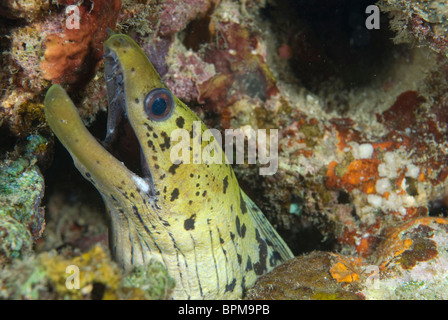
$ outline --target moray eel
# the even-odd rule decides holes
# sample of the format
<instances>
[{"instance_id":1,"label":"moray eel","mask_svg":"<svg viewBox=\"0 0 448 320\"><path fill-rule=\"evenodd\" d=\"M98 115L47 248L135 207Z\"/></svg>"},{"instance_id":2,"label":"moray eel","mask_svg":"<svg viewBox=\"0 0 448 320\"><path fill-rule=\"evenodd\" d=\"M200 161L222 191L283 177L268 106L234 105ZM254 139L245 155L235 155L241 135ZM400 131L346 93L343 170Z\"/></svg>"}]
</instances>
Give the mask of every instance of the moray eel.
<instances>
[{"instance_id":1,"label":"moray eel","mask_svg":"<svg viewBox=\"0 0 448 320\"><path fill-rule=\"evenodd\" d=\"M196 114L170 92L144 53L130 37L120 34L114 34L104 44L105 74L109 104L106 140L102 144L85 128L72 101L61 86L53 85L48 91L44 101L46 118L52 130L71 155L76 166L83 176L93 184L102 196L111 218L111 251L115 259L126 271L155 259L162 262L177 283L172 297L176 299L228 299L241 298L246 288L252 286L257 278L293 256L290 250L257 206L240 188L232 168L228 163L193 163L195 155L191 155L190 162L171 161L170 150L174 143L171 138L171 133L178 128L187 130L191 146L195 141L204 147L222 148L215 138L200 140L202 133L207 129ZM122 136L128 136L130 131L136 137L137 144L120 141ZM119 157L135 158L125 163Z\"/></svg>"}]
</instances>

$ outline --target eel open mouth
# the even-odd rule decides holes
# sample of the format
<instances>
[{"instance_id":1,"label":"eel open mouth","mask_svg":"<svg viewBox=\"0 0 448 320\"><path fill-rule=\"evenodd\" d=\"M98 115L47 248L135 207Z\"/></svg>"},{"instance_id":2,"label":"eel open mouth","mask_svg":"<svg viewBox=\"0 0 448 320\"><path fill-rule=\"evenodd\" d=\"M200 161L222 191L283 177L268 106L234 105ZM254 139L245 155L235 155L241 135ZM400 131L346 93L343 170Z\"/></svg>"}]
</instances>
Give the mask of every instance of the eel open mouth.
<instances>
[{"instance_id":1,"label":"eel open mouth","mask_svg":"<svg viewBox=\"0 0 448 320\"><path fill-rule=\"evenodd\" d=\"M103 142L104 147L116 158L120 161L124 163L126 167L136 175L146 180L152 185L152 178L145 156L142 151L141 147L133 128L128 119L126 112L126 104L124 76L122 67L115 52L108 48L104 48L105 77L106 81L108 105L107 130L106 136Z\"/></svg>"}]
</instances>

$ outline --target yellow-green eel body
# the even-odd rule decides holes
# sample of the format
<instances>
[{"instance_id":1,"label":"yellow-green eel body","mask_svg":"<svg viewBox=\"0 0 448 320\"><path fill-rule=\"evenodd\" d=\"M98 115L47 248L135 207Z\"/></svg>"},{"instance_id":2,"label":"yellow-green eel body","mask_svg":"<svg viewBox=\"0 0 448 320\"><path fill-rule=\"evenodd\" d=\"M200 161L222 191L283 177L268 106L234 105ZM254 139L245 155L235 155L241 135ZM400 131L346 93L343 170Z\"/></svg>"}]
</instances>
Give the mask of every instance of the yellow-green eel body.
<instances>
[{"instance_id":1,"label":"yellow-green eel body","mask_svg":"<svg viewBox=\"0 0 448 320\"><path fill-rule=\"evenodd\" d=\"M125 35L114 34L104 44L105 73L109 103L109 115L106 141L116 139L118 119L126 119L135 135L141 152L142 170L138 175L116 157L85 128L72 101L61 86L53 85L48 91L45 98L45 116L52 130L71 155L77 168L96 188L103 198L111 219L110 243L114 259L126 270L148 263L152 259L160 260L177 283L172 295L173 299L233 299L242 297L246 288L252 286L257 278L293 256L290 250L260 210L240 188L231 166L224 161L220 164L210 163L195 163L192 154L189 163L171 162L170 151L174 142L170 139L172 131L180 128L188 131L191 147L195 142L204 147L222 148L217 140L201 141L200 136L208 128L201 122L201 128L194 128L193 122L202 120L170 92L144 53L134 41Z\"/></svg>"}]
</instances>

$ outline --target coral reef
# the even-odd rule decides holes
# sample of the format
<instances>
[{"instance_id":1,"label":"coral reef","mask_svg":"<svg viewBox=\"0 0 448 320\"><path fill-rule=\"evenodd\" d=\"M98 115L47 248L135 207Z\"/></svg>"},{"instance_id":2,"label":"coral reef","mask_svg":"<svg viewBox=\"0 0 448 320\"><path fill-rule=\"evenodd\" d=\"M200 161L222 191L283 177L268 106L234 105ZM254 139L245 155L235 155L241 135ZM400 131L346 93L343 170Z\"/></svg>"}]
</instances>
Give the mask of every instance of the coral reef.
<instances>
[{"instance_id":1,"label":"coral reef","mask_svg":"<svg viewBox=\"0 0 448 320\"><path fill-rule=\"evenodd\" d=\"M161 263L153 260L147 265L148 266L135 268L123 278L122 287L127 289L132 292L132 288L139 288L142 292L142 299L165 299L169 297L171 291L175 286L175 282L168 274L166 270Z\"/></svg>"},{"instance_id":2,"label":"coral reef","mask_svg":"<svg viewBox=\"0 0 448 320\"><path fill-rule=\"evenodd\" d=\"M379 4L383 12L388 12L391 16L391 27L397 33L394 39L395 43L409 43L428 46L433 50L448 55L448 40L447 27L448 5L446 1L427 1L423 2L404 0L381 0Z\"/></svg>"},{"instance_id":3,"label":"coral reef","mask_svg":"<svg viewBox=\"0 0 448 320\"><path fill-rule=\"evenodd\" d=\"M45 215L46 229L44 233L45 241L40 241L36 246L36 252L42 252L61 247L68 246L84 251L88 250L94 245L100 243L107 247L108 239L107 220L102 203L97 203L90 198L86 197L81 194L64 189L64 185L69 177L62 173L58 175L59 183L48 178L46 183L53 183L53 188L58 191L50 190L52 196L46 204L46 211ZM72 180L71 186L78 186L81 188L87 187Z\"/></svg>"},{"instance_id":4,"label":"coral reef","mask_svg":"<svg viewBox=\"0 0 448 320\"><path fill-rule=\"evenodd\" d=\"M30 257L22 261L18 260L4 270L0 275L0 297L18 299L98 299L109 300L123 299L140 300L165 299L169 297L170 291L174 288L174 283L160 263L152 261L147 267L132 271L124 275L115 263L111 261L105 249L98 245L81 255L75 253L67 252L60 254L54 252L46 252L34 257ZM77 275L80 279L74 279Z\"/></svg>"},{"instance_id":5,"label":"coral reef","mask_svg":"<svg viewBox=\"0 0 448 320\"><path fill-rule=\"evenodd\" d=\"M202 92L202 87L206 85L216 74L216 72L214 64L208 63L201 59L198 54L190 50L186 52L182 44L175 40L174 44L170 46L166 62L169 66L165 75L164 78L165 83L171 88L176 96L182 97L183 101L197 102L200 98L200 92ZM179 82L183 85L178 86Z\"/></svg>"},{"instance_id":6,"label":"coral reef","mask_svg":"<svg viewBox=\"0 0 448 320\"><path fill-rule=\"evenodd\" d=\"M42 136L35 135L27 137L28 143L25 147L24 154L16 159L6 159L0 163L0 262L6 259L22 257L32 252L32 246L34 241L40 238L45 227L44 214L44 209L40 206L44 191L44 179L36 163L41 154L46 152L48 142Z\"/></svg>"},{"instance_id":7,"label":"coral reef","mask_svg":"<svg viewBox=\"0 0 448 320\"><path fill-rule=\"evenodd\" d=\"M42 102L43 94L52 82L63 82L76 102L82 116L103 139L102 112L107 106L102 64L102 44L109 28L131 35L145 51L171 90L197 112L209 126L221 129L232 128L279 129L279 171L273 176L258 176L258 164L233 166L241 185L277 228L296 254L320 250L297 258L262 278L246 297L250 299L374 299L445 298L446 285L441 272L445 269L446 224L445 219L427 216L447 215L447 164L448 119L445 112L448 99L446 1L380 0L378 4L382 12L380 30L364 30L365 1L344 0L333 2L279 0L275 1L195 0L136 0L46 1L7 0L0 3L0 14L8 23L0 22L0 29L6 36L1 43L3 63L0 70L0 151L7 152L19 145L14 153L2 154L0 168L0 262L6 268L0 272L0 295L6 298L166 298L172 285L162 269L136 270L126 278L115 269L105 250L93 245L107 242L106 219L101 205L72 191L79 188L72 176L57 175L72 164L66 156L55 159L65 169L51 169L43 174L49 189L44 222L42 205L43 178L37 164L48 161L53 147L41 137L47 135ZM79 292L67 292L65 286L65 265L74 261L90 268ZM67 29L65 7L77 3L80 14L80 29ZM75 258L45 251L66 246L85 253ZM51 278L47 272L51 266L58 268L58 278ZM69 187L61 193L54 190L64 184ZM161 275L145 282L148 273ZM38 240L46 224L45 240ZM100 277L99 270L106 272L107 277ZM29 136L28 145L21 142ZM34 245L38 254L32 257Z\"/></svg>"},{"instance_id":8,"label":"coral reef","mask_svg":"<svg viewBox=\"0 0 448 320\"><path fill-rule=\"evenodd\" d=\"M279 172L274 176L254 180L254 170L245 166L235 167L244 184L255 190L266 212L276 211L274 221L295 233L297 241L305 241L296 225L316 225L327 238L334 238L340 251L368 258L377 251L384 231L406 221L428 215L432 205L446 194L446 154L443 150L447 140L447 120L441 110L445 109L447 87L445 82L446 60L427 50L386 45L398 59L387 60L384 74L376 74L369 87L344 87L348 73L339 73L337 63L349 64L346 57L338 62L333 53L315 43L320 40L306 29L296 31L297 35L286 35L286 41L301 41L301 48L294 43L285 49L284 44L254 31L252 23L246 23L237 7L232 3L225 3L234 13L228 21L220 12L224 7L223 3L211 14L210 21L202 19L201 24L207 23L210 32L196 46L186 39L183 44L195 49L205 62L214 65L216 74L199 86L198 102L203 103L205 109L221 115L221 127L280 128L279 155ZM303 79L310 81L309 90L297 90L297 85L288 84L294 73L275 70L289 60L298 63L292 57L298 54L308 57L307 61L319 54L327 56L326 64L316 63L315 70L326 69L332 73L318 73L315 78L325 80L318 86L309 69ZM178 76L174 90L180 91L178 86L189 88L187 73L184 81ZM239 70L244 70L243 82L237 82ZM247 78L253 72L257 72L256 83ZM291 52L278 55L278 47ZM354 58L365 64L359 54ZM244 68L237 63L242 59L245 63ZM393 72L386 69L394 64ZM239 42L243 37L245 45Z\"/></svg>"},{"instance_id":9,"label":"coral reef","mask_svg":"<svg viewBox=\"0 0 448 320\"><path fill-rule=\"evenodd\" d=\"M161 5L159 16L160 22L158 30L161 36L168 36L180 31L184 30L189 22L201 15L205 15L209 8L214 2L218 2L220 1L198 0L188 0L186 1L166 0Z\"/></svg>"},{"instance_id":10,"label":"coral reef","mask_svg":"<svg viewBox=\"0 0 448 320\"><path fill-rule=\"evenodd\" d=\"M441 218L430 218L426 217L413 220L388 232L385 239L379 246L376 254L380 269L379 275L372 281L368 282L362 292L367 299L447 299L447 291L448 285L445 275L446 266L448 262L447 251L447 226L448 220Z\"/></svg>"},{"instance_id":11,"label":"coral reef","mask_svg":"<svg viewBox=\"0 0 448 320\"><path fill-rule=\"evenodd\" d=\"M21 116L24 105L41 104L43 99L41 95L49 86L53 82L68 85L70 89L84 87L92 79L102 60L102 43L107 37L106 28L115 29L121 5L121 0L107 1L96 0L83 2L78 5L78 1L60 1L56 3L51 3L47 1L7 1L1 4L0 15L13 21L17 19L25 19L26 24L6 24L0 26L9 40L8 50L3 50L2 74L8 78L2 81L7 84L0 94L0 116L4 121L3 125L9 129L14 135L26 136L44 124L43 117L37 122L30 123L23 120ZM66 12L67 5L76 5L78 12ZM94 113L100 109L93 101L90 105ZM72 18L79 22L79 26L71 25ZM99 95L96 91L91 91L93 96ZM88 110L88 115L92 115L92 111Z\"/></svg>"},{"instance_id":12,"label":"coral reef","mask_svg":"<svg viewBox=\"0 0 448 320\"><path fill-rule=\"evenodd\" d=\"M382 230L413 218L427 215L433 201L443 198L446 192L445 154L443 146L447 138L446 120L441 111L445 106L446 88L445 78L446 60L425 49L394 46L382 40L398 59L380 61L387 66L393 65L393 72L385 66L383 75L381 63L377 60L377 72L368 85L357 86L344 84L347 80L347 73L337 73L340 64L352 68L346 57L337 59L333 47L316 45L318 37L305 28L293 34L286 33L284 38L293 56L300 53L294 41L306 41L308 50L319 50L327 59L326 65L332 65L332 76L322 78L320 61L314 65L316 77L309 80L313 73L303 75L302 80L307 80L306 89L297 90L297 84L290 79L302 76L304 68L284 70L274 69L289 62L278 55L278 48L284 46L282 39L267 48L267 62L277 79L276 86L280 92L260 103L243 103L241 98L230 113L233 117L229 124L234 128L247 125L264 128L279 128L279 171L275 176L253 180L253 170L246 167L236 167L240 179L259 192L255 192L267 212L274 211L277 223L298 234L297 224L318 226L326 239L333 238L342 252L361 254L365 258L374 252ZM270 8L273 20L286 18L275 13L291 2L284 1ZM352 48L353 65L367 63L362 59L374 59L367 55L355 55ZM306 8L311 11L326 9L316 4L316 8ZM326 29L331 20L327 19L321 22ZM363 77L370 79L367 70ZM305 241L299 235L297 242ZM337 30L332 37L340 36ZM290 57L290 63L298 64ZM302 250L298 244L296 253ZM316 79L323 80L318 85Z\"/></svg>"},{"instance_id":13,"label":"coral reef","mask_svg":"<svg viewBox=\"0 0 448 320\"><path fill-rule=\"evenodd\" d=\"M259 299L263 300L280 299L284 300L295 299L412 299L447 299L447 284L445 273L447 261L447 220L443 218L437 218L425 217L412 220L406 223L384 231L383 237L374 256L367 259L345 256L317 251L307 255L297 257L278 267L270 273L259 278L253 288L248 291L246 299Z\"/></svg>"},{"instance_id":14,"label":"coral reef","mask_svg":"<svg viewBox=\"0 0 448 320\"><path fill-rule=\"evenodd\" d=\"M45 0L38 0L34 1L24 0L5 0L0 5L0 15L12 19L26 19L31 22L38 18L44 11L49 9L49 2Z\"/></svg>"}]
</instances>

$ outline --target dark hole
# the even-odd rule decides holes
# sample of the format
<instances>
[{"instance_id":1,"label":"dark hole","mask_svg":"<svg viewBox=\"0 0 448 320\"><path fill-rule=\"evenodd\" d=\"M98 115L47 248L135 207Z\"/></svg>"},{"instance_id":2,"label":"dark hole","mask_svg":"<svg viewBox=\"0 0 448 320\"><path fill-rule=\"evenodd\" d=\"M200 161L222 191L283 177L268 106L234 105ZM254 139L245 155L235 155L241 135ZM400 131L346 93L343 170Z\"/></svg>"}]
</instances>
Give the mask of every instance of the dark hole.
<instances>
[{"instance_id":1,"label":"dark hole","mask_svg":"<svg viewBox=\"0 0 448 320\"><path fill-rule=\"evenodd\" d=\"M15 146L17 142L17 138L12 135L12 134L5 124L1 126L0 127L0 154L4 155L7 153L5 152L13 151Z\"/></svg>"},{"instance_id":2,"label":"dark hole","mask_svg":"<svg viewBox=\"0 0 448 320\"><path fill-rule=\"evenodd\" d=\"M271 24L278 37L279 46L283 43L288 44L293 52L289 63L293 72L306 88L312 91L320 90L324 81L339 79L348 88L363 86L368 84L389 70L389 66L394 62L395 53L403 47L393 44L392 39L394 35L389 26L387 15L380 14L380 29L368 30L365 25L365 20L371 15L365 13L366 7L377 2L370 0L349 0L327 1L303 0L277 0L267 5L263 11L263 15Z\"/></svg>"},{"instance_id":3,"label":"dark hole","mask_svg":"<svg viewBox=\"0 0 448 320\"><path fill-rule=\"evenodd\" d=\"M91 294L91 299L94 300L100 300L103 298L106 288L106 286L102 283L94 282L93 284L93 288Z\"/></svg>"},{"instance_id":4,"label":"dark hole","mask_svg":"<svg viewBox=\"0 0 448 320\"><path fill-rule=\"evenodd\" d=\"M71 157L69 153L57 139L55 139L54 150L54 156L53 161L49 168L45 172L45 196L42 204L46 206L50 197L57 192L60 192L64 194L68 203L75 203L83 199L83 201L94 204L100 211L104 211L104 204L94 186L81 175L74 165Z\"/></svg>"},{"instance_id":5,"label":"dark hole","mask_svg":"<svg viewBox=\"0 0 448 320\"><path fill-rule=\"evenodd\" d=\"M429 212L429 216L437 217L441 216L443 217L447 217L448 215L448 197L446 197L440 200L430 202L428 206Z\"/></svg>"},{"instance_id":6,"label":"dark hole","mask_svg":"<svg viewBox=\"0 0 448 320\"><path fill-rule=\"evenodd\" d=\"M349 193L346 192L342 190L338 192L338 203L341 204L349 204L351 201Z\"/></svg>"},{"instance_id":7,"label":"dark hole","mask_svg":"<svg viewBox=\"0 0 448 320\"><path fill-rule=\"evenodd\" d=\"M185 31L184 43L187 49L191 49L194 51L198 51L202 44L210 43L212 36L209 31L210 17L211 16L207 15L206 16L196 19L190 22Z\"/></svg>"}]
</instances>

